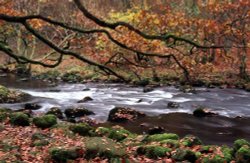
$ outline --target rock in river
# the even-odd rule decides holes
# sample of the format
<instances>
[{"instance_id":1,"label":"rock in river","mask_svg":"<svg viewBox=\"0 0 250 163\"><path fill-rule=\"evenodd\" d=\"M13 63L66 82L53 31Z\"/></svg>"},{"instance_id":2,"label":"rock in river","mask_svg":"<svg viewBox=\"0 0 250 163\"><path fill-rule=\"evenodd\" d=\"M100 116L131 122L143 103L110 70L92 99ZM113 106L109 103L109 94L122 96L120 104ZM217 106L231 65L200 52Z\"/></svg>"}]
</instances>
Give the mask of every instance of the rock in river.
<instances>
[{"instance_id":1,"label":"rock in river","mask_svg":"<svg viewBox=\"0 0 250 163\"><path fill-rule=\"evenodd\" d=\"M195 111L194 109L193 115L196 117L202 117L211 116L218 115L216 113L212 112L207 108L203 107L198 107Z\"/></svg>"},{"instance_id":2,"label":"rock in river","mask_svg":"<svg viewBox=\"0 0 250 163\"><path fill-rule=\"evenodd\" d=\"M115 107L115 108L111 110L109 114L108 121L115 122L122 122L129 121L137 119L141 117L145 117L146 115L144 113L134 110L130 108L119 107Z\"/></svg>"},{"instance_id":3,"label":"rock in river","mask_svg":"<svg viewBox=\"0 0 250 163\"><path fill-rule=\"evenodd\" d=\"M85 97L81 100L80 100L76 103L84 103L89 101L93 101L93 99L91 97L87 96Z\"/></svg>"},{"instance_id":4,"label":"rock in river","mask_svg":"<svg viewBox=\"0 0 250 163\"><path fill-rule=\"evenodd\" d=\"M89 109L78 107L80 108L70 108L65 110L64 112L66 116L70 118L71 117L80 117L88 115L90 115L94 114L94 112L87 110Z\"/></svg>"},{"instance_id":5,"label":"rock in river","mask_svg":"<svg viewBox=\"0 0 250 163\"><path fill-rule=\"evenodd\" d=\"M30 96L30 95L23 92L17 90L9 89L1 85L0 86L0 103L16 103L26 101Z\"/></svg>"}]
</instances>

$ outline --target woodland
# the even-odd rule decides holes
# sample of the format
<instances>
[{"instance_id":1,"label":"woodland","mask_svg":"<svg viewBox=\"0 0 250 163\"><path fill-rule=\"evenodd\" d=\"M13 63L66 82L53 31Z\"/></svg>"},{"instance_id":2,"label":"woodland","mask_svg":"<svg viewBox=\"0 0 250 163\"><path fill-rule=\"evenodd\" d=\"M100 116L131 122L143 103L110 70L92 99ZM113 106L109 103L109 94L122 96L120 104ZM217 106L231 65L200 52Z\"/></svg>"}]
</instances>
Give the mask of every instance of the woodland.
<instances>
[{"instance_id":1,"label":"woodland","mask_svg":"<svg viewBox=\"0 0 250 163\"><path fill-rule=\"evenodd\" d=\"M0 0L0 162L122 162L160 162L173 163L177 162L216 163L245 163L250 162L250 128L249 108L250 88L250 1L245 0L65 0ZM167 125L167 115L149 114L143 98L158 98L158 95L168 99L166 108L179 110L171 112L173 126ZM205 142L197 136L198 126L213 121L218 127L211 128L211 133L220 129L226 129L232 136L223 133L228 141L223 145L223 138L212 143L212 136L204 136ZM189 104L185 101L171 100L177 94L181 92L182 99L193 96L201 98L198 93L206 89L205 97L206 101L210 100L210 90L215 100L209 103ZM106 122L99 122L97 117L90 115L99 115L103 110L91 110L91 105L86 105L93 101L93 105L115 105L106 116ZM177 129L173 127L177 123L179 116L184 122L193 120L198 123L194 131ZM72 101L78 98L74 91L68 97L64 93L71 89L81 89L81 100L74 103L87 104L69 108L67 102L63 101L68 98ZM98 101L99 97L103 100L101 95L95 98L93 94L104 88L108 89L103 94L109 93L109 88L113 90L110 101ZM44 97L54 99L58 95L57 103L60 107L45 108ZM116 105L118 101L122 101L124 94L128 99L133 98L135 109L129 105ZM180 110L191 105L192 109L182 114ZM221 111L224 102L230 108ZM140 131L130 127L137 124ZM42 90L38 96L36 87ZM120 99L112 100L118 94ZM230 101L231 96L235 98L235 102ZM152 109L157 106L152 101ZM225 125L234 124L232 128ZM124 89L125 94L118 92ZM165 94L172 93L170 98ZM82 94L88 91L92 94ZM164 117L159 123L159 117ZM219 102L220 99L229 100ZM158 103L162 107L164 103ZM229 99L225 98L230 95Z\"/></svg>"}]
</instances>

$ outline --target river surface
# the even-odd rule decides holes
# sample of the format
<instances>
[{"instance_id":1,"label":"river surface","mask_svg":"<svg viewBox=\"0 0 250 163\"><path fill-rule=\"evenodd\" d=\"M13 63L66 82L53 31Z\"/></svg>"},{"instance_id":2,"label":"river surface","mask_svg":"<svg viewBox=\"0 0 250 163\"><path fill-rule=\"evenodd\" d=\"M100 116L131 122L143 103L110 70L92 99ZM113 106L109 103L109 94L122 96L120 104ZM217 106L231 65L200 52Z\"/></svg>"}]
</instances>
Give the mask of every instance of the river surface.
<instances>
[{"instance_id":1,"label":"river surface","mask_svg":"<svg viewBox=\"0 0 250 163\"><path fill-rule=\"evenodd\" d=\"M121 106L130 107L145 113L149 116L131 123L121 124L125 127L135 132L140 133L147 130L147 128L155 126L163 126L169 132L173 132L183 136L186 134L193 134L198 136L207 143L214 144L231 144L237 138L243 138L250 139L250 93L242 90L232 89L221 89L217 88L213 89L197 88L197 94L187 93L183 93L173 87L159 87L148 93L144 93L142 87L133 87L128 85L118 84L104 84L98 83L76 84L62 84L52 87L47 85L43 82L36 80L23 81L13 76L2 76L0 79L0 84L4 85L10 88L15 88L34 96L29 102L36 103L43 107L35 112L45 112L55 106L61 107L63 110L69 107L73 107L82 106L92 111L96 114L90 117L101 122L106 122L109 111L116 106ZM196 107L201 105L209 108L220 115L215 117L197 118L191 115ZM0 106L8 107L14 109L21 109L25 103L18 103L16 104L1 104ZM167 107L168 102L176 102L180 104L180 107L175 109ZM84 103L76 103L88 95L95 100ZM147 123L146 127L141 127L140 123ZM107 122L106 125L114 125Z\"/></svg>"}]
</instances>

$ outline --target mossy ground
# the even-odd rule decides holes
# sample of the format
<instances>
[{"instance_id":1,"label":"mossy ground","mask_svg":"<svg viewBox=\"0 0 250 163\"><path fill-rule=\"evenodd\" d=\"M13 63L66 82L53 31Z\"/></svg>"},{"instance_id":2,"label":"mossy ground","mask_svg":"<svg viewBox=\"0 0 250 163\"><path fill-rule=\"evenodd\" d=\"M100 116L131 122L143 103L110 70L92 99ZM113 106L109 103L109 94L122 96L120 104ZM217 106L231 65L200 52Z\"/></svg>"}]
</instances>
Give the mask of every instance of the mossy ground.
<instances>
[{"instance_id":1,"label":"mossy ground","mask_svg":"<svg viewBox=\"0 0 250 163\"><path fill-rule=\"evenodd\" d=\"M79 162L83 161L88 162L99 162L104 161L115 162L155 162L165 160L172 162L193 162L216 163L221 163L235 161L241 163L246 163L250 162L250 142L243 139L239 139L235 141L233 147L210 145L203 145L200 139L192 135L188 135L182 138L173 133L167 133L151 135L138 135L130 132L119 126L115 126L111 128L99 127L97 128L84 123L77 124L73 124L66 122L54 123L58 119L53 115L46 115L34 118L29 118L25 113L14 113L7 109L0 109L0 113L7 113L7 118L0 122L0 162L16 162L21 161L32 162ZM29 126L19 124L24 120L29 122ZM46 120L50 119L52 117L53 123L48 126ZM38 120L42 126L36 124ZM30 122L35 122L35 125Z\"/></svg>"}]
</instances>

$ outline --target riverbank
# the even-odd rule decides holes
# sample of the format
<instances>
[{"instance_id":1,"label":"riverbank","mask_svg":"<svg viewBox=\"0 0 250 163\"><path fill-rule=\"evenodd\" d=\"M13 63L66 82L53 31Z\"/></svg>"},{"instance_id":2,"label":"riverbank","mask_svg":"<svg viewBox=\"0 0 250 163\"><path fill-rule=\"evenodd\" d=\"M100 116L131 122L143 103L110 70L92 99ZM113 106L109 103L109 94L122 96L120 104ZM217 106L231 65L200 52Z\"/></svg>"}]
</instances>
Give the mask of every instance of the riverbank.
<instances>
[{"instance_id":1,"label":"riverbank","mask_svg":"<svg viewBox=\"0 0 250 163\"><path fill-rule=\"evenodd\" d=\"M69 162L73 161L80 162L84 162L88 161L93 162L122 162L126 161L131 162L151 162L164 161L170 163L178 161L201 162L229 162L233 161L240 162L250 162L250 144L248 141L241 139L235 141L233 147L213 145L204 145L199 138L191 135L181 137L173 133L168 133L149 135L139 135L130 132L118 126L114 126L110 128L90 126L84 123L76 124L58 121L54 115L49 115L32 118L23 113L14 113L9 110L1 109L0 140L0 160L4 162L24 161L25 162Z\"/></svg>"}]
</instances>

